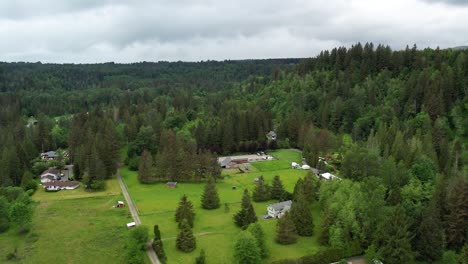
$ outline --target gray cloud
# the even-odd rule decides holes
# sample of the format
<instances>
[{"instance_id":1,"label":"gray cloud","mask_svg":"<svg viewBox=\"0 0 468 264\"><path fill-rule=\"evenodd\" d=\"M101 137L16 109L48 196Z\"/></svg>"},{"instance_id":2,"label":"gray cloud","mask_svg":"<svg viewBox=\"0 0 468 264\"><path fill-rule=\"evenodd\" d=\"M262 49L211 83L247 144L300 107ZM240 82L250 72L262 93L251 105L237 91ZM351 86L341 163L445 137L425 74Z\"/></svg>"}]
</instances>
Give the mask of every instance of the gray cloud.
<instances>
[{"instance_id":1,"label":"gray cloud","mask_svg":"<svg viewBox=\"0 0 468 264\"><path fill-rule=\"evenodd\" d=\"M452 5L468 5L468 1L466 0L423 0L430 3L442 3Z\"/></svg>"},{"instance_id":2,"label":"gray cloud","mask_svg":"<svg viewBox=\"0 0 468 264\"><path fill-rule=\"evenodd\" d=\"M261 0L257 1L243 0L224 2L212 0L155 1L151 0L126 1L122 0L75 0L69 1L51 0L33 1L20 0L0 2L0 61L86 62L97 62L112 61L121 62L171 60L241 59L247 58L294 57L313 56L321 50L343 45L349 46L359 41L389 44L396 49L415 43L420 47L448 47L468 44L468 36L464 25L468 24L468 7L449 5L437 5L420 0L406 0L382 1L377 5L373 0L330 0L326 2L307 0Z\"/></svg>"}]
</instances>

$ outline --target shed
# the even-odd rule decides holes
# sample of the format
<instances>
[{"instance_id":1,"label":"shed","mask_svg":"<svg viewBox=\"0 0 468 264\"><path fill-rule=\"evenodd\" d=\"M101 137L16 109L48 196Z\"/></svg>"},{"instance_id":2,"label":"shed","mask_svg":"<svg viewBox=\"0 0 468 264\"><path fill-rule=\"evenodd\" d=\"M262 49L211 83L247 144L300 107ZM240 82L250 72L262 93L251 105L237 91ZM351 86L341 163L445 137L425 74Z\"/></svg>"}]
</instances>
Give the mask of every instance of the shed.
<instances>
[{"instance_id":1,"label":"shed","mask_svg":"<svg viewBox=\"0 0 468 264\"><path fill-rule=\"evenodd\" d=\"M294 162L292 162L291 165L293 169L298 169L300 167L298 163Z\"/></svg>"},{"instance_id":2,"label":"shed","mask_svg":"<svg viewBox=\"0 0 468 264\"><path fill-rule=\"evenodd\" d=\"M117 204L118 209L119 208L123 208L124 206L124 202L122 201L118 201Z\"/></svg>"},{"instance_id":3,"label":"shed","mask_svg":"<svg viewBox=\"0 0 468 264\"><path fill-rule=\"evenodd\" d=\"M170 181L166 183L167 187L170 188L176 188L177 182L174 182Z\"/></svg>"},{"instance_id":4,"label":"shed","mask_svg":"<svg viewBox=\"0 0 468 264\"><path fill-rule=\"evenodd\" d=\"M136 226L136 223L135 222L131 222L126 224L127 228L131 228Z\"/></svg>"},{"instance_id":5,"label":"shed","mask_svg":"<svg viewBox=\"0 0 468 264\"><path fill-rule=\"evenodd\" d=\"M305 164L304 166L303 164L301 168L304 170L309 170L312 168L310 166Z\"/></svg>"}]
</instances>

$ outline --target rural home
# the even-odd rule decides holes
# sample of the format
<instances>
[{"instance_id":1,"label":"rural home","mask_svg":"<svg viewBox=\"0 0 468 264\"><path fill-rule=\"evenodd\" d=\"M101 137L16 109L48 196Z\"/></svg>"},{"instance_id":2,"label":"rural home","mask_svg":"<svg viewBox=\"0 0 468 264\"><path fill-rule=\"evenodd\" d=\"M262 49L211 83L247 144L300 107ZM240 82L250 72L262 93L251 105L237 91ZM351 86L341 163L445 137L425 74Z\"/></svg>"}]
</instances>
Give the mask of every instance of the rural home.
<instances>
[{"instance_id":1,"label":"rural home","mask_svg":"<svg viewBox=\"0 0 468 264\"><path fill-rule=\"evenodd\" d=\"M59 169L53 168L49 168L42 173L40 177L41 177L41 183L45 183L57 181L61 176L61 172Z\"/></svg>"},{"instance_id":2,"label":"rural home","mask_svg":"<svg viewBox=\"0 0 468 264\"><path fill-rule=\"evenodd\" d=\"M285 212L289 211L291 207L292 201L290 200L286 201L285 201L278 203L272 204L267 206L268 215L274 218L281 218Z\"/></svg>"},{"instance_id":3,"label":"rural home","mask_svg":"<svg viewBox=\"0 0 468 264\"><path fill-rule=\"evenodd\" d=\"M266 134L267 139L271 140L275 140L277 139L277 135L274 131L270 131L270 132Z\"/></svg>"},{"instance_id":4,"label":"rural home","mask_svg":"<svg viewBox=\"0 0 468 264\"><path fill-rule=\"evenodd\" d=\"M319 175L320 180L321 179L328 180L340 179L340 178L330 173L326 172L327 173L323 173Z\"/></svg>"},{"instance_id":5,"label":"rural home","mask_svg":"<svg viewBox=\"0 0 468 264\"><path fill-rule=\"evenodd\" d=\"M303 164L301 168L304 170L310 170L311 168L309 165L305 164L304 165Z\"/></svg>"},{"instance_id":6,"label":"rural home","mask_svg":"<svg viewBox=\"0 0 468 264\"><path fill-rule=\"evenodd\" d=\"M55 151L50 151L42 153L41 154L41 159L44 160L55 160L59 158L59 154Z\"/></svg>"},{"instance_id":7,"label":"rural home","mask_svg":"<svg viewBox=\"0 0 468 264\"><path fill-rule=\"evenodd\" d=\"M56 191L64 189L71 190L75 189L79 187L80 183L75 181L69 181L67 182L48 182L43 184L43 188L44 187L46 191Z\"/></svg>"}]
</instances>

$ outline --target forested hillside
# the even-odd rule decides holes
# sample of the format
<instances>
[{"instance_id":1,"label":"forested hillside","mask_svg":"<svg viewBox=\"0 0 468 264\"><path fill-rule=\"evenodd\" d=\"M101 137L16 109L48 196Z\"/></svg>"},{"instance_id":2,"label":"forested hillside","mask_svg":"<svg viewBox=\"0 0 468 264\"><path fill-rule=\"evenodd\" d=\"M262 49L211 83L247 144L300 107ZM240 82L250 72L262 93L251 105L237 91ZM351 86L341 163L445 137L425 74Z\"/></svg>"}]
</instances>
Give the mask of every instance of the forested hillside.
<instances>
[{"instance_id":1,"label":"forested hillside","mask_svg":"<svg viewBox=\"0 0 468 264\"><path fill-rule=\"evenodd\" d=\"M302 60L290 59L187 63L181 62L138 63L134 64L55 65L35 63L0 63L0 185L30 188L31 174L38 175L37 158L40 152L59 149L68 149L76 178L92 189L105 189L104 180L111 177L119 160L119 151L124 149L125 163L133 170L140 168L139 181L146 183L171 180L178 181L203 181L210 175L221 177L215 156L243 152L253 152L279 148L299 148L310 166L339 175L343 180L323 183L320 188L319 199L324 220L321 229L321 243L346 255L365 253L371 259L381 259L386 263L409 263L415 259L430 262L455 255L460 259L468 256L468 184L466 166L468 155L468 51L408 48L393 52L388 46L368 44L324 51L316 57ZM266 134L271 130L276 131L278 140L268 140ZM303 258L302 263L313 263L313 255ZM319 162L320 156L328 163Z\"/></svg>"}]
</instances>

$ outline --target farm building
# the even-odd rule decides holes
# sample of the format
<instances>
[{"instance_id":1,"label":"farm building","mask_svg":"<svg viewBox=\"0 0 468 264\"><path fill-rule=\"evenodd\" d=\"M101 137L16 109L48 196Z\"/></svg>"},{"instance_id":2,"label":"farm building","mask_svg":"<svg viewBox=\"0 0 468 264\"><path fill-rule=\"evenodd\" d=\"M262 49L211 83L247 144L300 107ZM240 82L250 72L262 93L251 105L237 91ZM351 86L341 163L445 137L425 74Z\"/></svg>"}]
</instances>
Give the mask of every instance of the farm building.
<instances>
[{"instance_id":1,"label":"farm building","mask_svg":"<svg viewBox=\"0 0 468 264\"><path fill-rule=\"evenodd\" d=\"M44 187L46 191L56 191L64 189L71 190L78 188L80 184L79 182L75 181L60 182L54 181L56 182L48 182L43 184L43 188Z\"/></svg>"},{"instance_id":2,"label":"farm building","mask_svg":"<svg viewBox=\"0 0 468 264\"><path fill-rule=\"evenodd\" d=\"M246 157L227 157L223 158L219 158L218 161L218 162L222 168L238 168L248 163L249 163L249 159Z\"/></svg>"},{"instance_id":3,"label":"farm building","mask_svg":"<svg viewBox=\"0 0 468 264\"><path fill-rule=\"evenodd\" d=\"M285 212L289 211L291 207L292 201L290 200L286 201L284 201L282 202L269 205L268 205L267 209L268 215L274 218L281 218Z\"/></svg>"},{"instance_id":4,"label":"farm building","mask_svg":"<svg viewBox=\"0 0 468 264\"><path fill-rule=\"evenodd\" d=\"M135 222L131 222L126 224L127 228L131 228L136 226L136 223Z\"/></svg>"},{"instance_id":5,"label":"farm building","mask_svg":"<svg viewBox=\"0 0 468 264\"><path fill-rule=\"evenodd\" d=\"M310 170L311 168L309 165L305 164L304 165L303 164L301 168L304 170Z\"/></svg>"}]
</instances>

